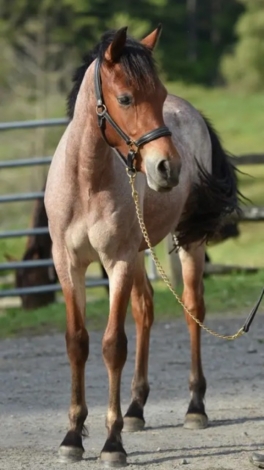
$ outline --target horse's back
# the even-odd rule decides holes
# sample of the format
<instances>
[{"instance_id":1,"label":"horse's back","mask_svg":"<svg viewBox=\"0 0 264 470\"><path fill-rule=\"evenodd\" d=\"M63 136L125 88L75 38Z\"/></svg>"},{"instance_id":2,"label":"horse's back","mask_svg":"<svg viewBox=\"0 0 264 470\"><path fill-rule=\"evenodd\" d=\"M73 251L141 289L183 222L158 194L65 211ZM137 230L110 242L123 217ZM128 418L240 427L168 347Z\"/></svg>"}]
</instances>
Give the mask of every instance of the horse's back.
<instances>
[{"instance_id":1,"label":"horse's back","mask_svg":"<svg viewBox=\"0 0 264 470\"><path fill-rule=\"evenodd\" d=\"M210 137L206 123L199 111L195 108L187 101L175 95L169 94L165 102L163 114L165 122L171 130L174 143L182 158L183 171L188 171L189 177L197 179L197 167L195 162L195 158L207 171L211 172L211 142Z\"/></svg>"}]
</instances>

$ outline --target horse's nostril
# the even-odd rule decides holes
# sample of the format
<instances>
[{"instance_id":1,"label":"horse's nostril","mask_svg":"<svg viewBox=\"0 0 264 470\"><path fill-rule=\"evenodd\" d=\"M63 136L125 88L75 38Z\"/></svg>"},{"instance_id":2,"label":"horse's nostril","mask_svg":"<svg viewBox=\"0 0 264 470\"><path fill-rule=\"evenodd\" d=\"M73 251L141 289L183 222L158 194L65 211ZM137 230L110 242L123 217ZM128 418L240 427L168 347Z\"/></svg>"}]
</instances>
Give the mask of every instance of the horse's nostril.
<instances>
[{"instance_id":1,"label":"horse's nostril","mask_svg":"<svg viewBox=\"0 0 264 470\"><path fill-rule=\"evenodd\" d=\"M157 167L157 170L165 177L167 178L169 175L169 164L167 160L162 160L158 163Z\"/></svg>"}]
</instances>

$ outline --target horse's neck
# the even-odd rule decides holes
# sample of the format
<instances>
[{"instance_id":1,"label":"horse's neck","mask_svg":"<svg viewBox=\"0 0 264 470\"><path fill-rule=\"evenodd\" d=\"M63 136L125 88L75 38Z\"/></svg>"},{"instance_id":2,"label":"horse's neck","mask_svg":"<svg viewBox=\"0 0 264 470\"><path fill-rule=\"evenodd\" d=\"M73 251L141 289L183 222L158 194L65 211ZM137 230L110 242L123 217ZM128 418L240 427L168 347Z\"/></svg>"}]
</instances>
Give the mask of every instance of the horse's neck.
<instances>
[{"instance_id":1,"label":"horse's neck","mask_svg":"<svg viewBox=\"0 0 264 470\"><path fill-rule=\"evenodd\" d=\"M109 163L109 155L112 151L105 141L98 125L93 96L88 97L81 91L77 99L75 113L72 121L70 125L67 148L67 154L78 175L78 179L91 186L89 187L98 185L98 181Z\"/></svg>"}]
</instances>

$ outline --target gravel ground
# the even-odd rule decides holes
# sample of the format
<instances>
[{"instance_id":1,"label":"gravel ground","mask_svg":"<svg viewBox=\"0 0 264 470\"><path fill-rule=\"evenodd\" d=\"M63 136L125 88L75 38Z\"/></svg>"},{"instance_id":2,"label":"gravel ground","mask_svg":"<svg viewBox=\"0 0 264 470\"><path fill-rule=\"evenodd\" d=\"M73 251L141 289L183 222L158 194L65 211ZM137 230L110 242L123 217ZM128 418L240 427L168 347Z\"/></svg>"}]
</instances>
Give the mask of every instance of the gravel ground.
<instances>
[{"instance_id":1,"label":"gravel ground","mask_svg":"<svg viewBox=\"0 0 264 470\"><path fill-rule=\"evenodd\" d=\"M128 454L129 469L169 470L183 467L190 470L244 470L252 468L248 458L253 450L264 450L264 381L264 328L263 315L258 315L249 334L233 342L221 341L203 333L203 363L208 385L206 403L210 424L209 429L198 431L183 430L182 424L188 403L189 340L185 323L181 320L168 324L156 324L153 328L151 344L150 371L151 392L145 413L147 428L142 433L124 434L124 444ZM0 342L0 396L1 412L0 435L0 470L17 470L100 469L101 465L97 460L105 438L104 419L107 401L107 378L101 355L101 332L90 332L90 357L86 373L87 381L87 399L89 407L88 427L90 436L83 442L86 450L83 461L75 464L60 464L57 460L57 449L67 429L67 413L70 395L70 372L66 355L63 335L56 334L43 336L4 340ZM127 330L129 342L129 357L123 374L122 405L124 412L129 402L129 392L133 369L135 335L133 325L128 325ZM225 318L208 318L206 323L223 333L233 333L241 324L241 318Z\"/></svg>"}]
</instances>

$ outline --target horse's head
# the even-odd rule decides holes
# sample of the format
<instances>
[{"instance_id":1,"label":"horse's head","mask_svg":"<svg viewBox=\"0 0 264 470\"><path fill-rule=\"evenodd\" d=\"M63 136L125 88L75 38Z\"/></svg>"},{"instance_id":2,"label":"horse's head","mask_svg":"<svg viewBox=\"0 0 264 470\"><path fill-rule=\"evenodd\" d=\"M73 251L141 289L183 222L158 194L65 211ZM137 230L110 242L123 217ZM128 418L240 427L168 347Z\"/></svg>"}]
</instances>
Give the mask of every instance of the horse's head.
<instances>
[{"instance_id":1,"label":"horse's head","mask_svg":"<svg viewBox=\"0 0 264 470\"><path fill-rule=\"evenodd\" d=\"M101 119L104 135L108 143L126 157L130 151L130 161L135 156L135 166L137 170L145 173L150 187L157 191L168 191L178 184L181 165L180 157L172 141L170 130L165 126L163 116L163 107L167 94L166 89L158 77L152 55L153 50L158 40L161 28L159 27L140 42L127 37L127 28L122 28L112 35L95 66L95 88L97 103L97 113Z\"/></svg>"}]
</instances>

